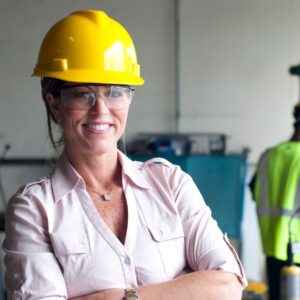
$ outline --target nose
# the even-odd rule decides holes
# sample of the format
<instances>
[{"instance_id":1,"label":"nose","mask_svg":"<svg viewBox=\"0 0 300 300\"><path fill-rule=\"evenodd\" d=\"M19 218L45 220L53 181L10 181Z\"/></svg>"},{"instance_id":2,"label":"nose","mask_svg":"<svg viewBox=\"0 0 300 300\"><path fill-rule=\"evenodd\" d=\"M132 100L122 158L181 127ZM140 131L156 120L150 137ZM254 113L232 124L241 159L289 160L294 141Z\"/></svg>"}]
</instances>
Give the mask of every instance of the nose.
<instances>
[{"instance_id":1,"label":"nose","mask_svg":"<svg viewBox=\"0 0 300 300\"><path fill-rule=\"evenodd\" d=\"M102 97L101 95L97 95L97 97L94 105L90 110L91 112L99 114L104 114L109 112L110 111L105 101Z\"/></svg>"}]
</instances>

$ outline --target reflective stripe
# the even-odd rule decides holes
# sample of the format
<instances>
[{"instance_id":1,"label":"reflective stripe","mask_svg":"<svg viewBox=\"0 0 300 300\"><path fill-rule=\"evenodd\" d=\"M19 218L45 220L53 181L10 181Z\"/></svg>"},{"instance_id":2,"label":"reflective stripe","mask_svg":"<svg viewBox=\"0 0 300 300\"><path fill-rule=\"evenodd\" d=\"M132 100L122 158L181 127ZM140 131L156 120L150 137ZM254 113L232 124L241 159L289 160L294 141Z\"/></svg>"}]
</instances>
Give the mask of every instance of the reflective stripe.
<instances>
[{"instance_id":1,"label":"reflective stripe","mask_svg":"<svg viewBox=\"0 0 300 300\"><path fill-rule=\"evenodd\" d=\"M277 217L283 216L292 217L300 206L300 181L298 181L296 196L292 210L285 209L281 207L269 207L268 199L268 185L269 187L268 180L268 156L269 150L262 155L259 163L258 170L258 179L260 187L257 197L258 201L257 202L257 212L258 216L270 216L274 217L279 216ZM300 213L296 213L295 218L300 219Z\"/></svg>"}]
</instances>

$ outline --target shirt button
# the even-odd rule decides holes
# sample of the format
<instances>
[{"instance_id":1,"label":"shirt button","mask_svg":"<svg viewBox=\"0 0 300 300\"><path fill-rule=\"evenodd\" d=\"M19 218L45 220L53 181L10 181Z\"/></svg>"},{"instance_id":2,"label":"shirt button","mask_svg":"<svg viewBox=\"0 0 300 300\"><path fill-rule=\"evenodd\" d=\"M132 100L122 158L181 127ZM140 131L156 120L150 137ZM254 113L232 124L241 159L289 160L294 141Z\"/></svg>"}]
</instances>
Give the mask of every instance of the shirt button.
<instances>
[{"instance_id":1,"label":"shirt button","mask_svg":"<svg viewBox=\"0 0 300 300\"><path fill-rule=\"evenodd\" d=\"M130 265L131 261L129 257L127 255L124 261L125 264Z\"/></svg>"}]
</instances>

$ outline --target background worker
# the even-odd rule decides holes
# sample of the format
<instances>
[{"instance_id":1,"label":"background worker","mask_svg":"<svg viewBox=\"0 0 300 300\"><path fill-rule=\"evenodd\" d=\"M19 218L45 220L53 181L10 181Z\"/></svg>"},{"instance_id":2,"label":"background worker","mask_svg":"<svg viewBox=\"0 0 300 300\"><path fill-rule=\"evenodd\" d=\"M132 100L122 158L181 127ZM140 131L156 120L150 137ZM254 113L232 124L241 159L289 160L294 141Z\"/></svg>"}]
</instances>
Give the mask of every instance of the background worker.
<instances>
[{"instance_id":1,"label":"background worker","mask_svg":"<svg viewBox=\"0 0 300 300\"><path fill-rule=\"evenodd\" d=\"M251 181L250 186L254 198L256 202L257 213L259 224L263 251L266 257L266 267L269 290L269 300L280 300L280 273L283 266L287 265L287 246L289 239L289 224L291 224L292 241L300 241L300 215L297 214L297 210L300 206L300 103L294 107L294 131L290 140L279 144L265 151L260 157L255 175ZM300 263L300 255L294 255L294 262Z\"/></svg>"},{"instance_id":2,"label":"background worker","mask_svg":"<svg viewBox=\"0 0 300 300\"><path fill-rule=\"evenodd\" d=\"M178 167L163 159L155 159L144 163L132 161L116 147L124 132L135 87L143 84L133 42L124 27L101 11L84 10L75 12L56 23L48 32L41 46L37 65L34 70L34 76L42 77L42 96L46 105L50 138L54 145L63 144L63 150L51 175L21 188L9 201L6 212L6 235L4 243L6 271L6 284L9 299L64 299L68 298L113 300L152 299L211 299L238 300L246 283L243 269L234 250L217 225L192 179ZM63 133L58 140L52 135L52 123L56 123Z\"/></svg>"}]
</instances>

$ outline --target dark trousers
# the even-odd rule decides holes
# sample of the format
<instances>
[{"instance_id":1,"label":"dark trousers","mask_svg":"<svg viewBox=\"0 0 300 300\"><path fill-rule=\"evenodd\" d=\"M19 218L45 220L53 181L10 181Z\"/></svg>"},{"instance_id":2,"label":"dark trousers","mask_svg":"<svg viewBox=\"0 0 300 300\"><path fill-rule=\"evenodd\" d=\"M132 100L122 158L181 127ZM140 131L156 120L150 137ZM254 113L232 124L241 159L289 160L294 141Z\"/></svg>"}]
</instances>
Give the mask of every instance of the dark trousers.
<instances>
[{"instance_id":1,"label":"dark trousers","mask_svg":"<svg viewBox=\"0 0 300 300\"><path fill-rule=\"evenodd\" d=\"M266 261L267 277L269 289L269 300L280 300L280 275L282 267L286 266L288 262L276 259L272 257L266 257Z\"/></svg>"},{"instance_id":2,"label":"dark trousers","mask_svg":"<svg viewBox=\"0 0 300 300\"><path fill-rule=\"evenodd\" d=\"M266 262L267 278L269 289L268 294L269 292L269 300L280 300L280 274L282 267L286 265L286 262L284 261L279 260L272 257L266 257Z\"/></svg>"}]
</instances>

